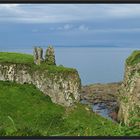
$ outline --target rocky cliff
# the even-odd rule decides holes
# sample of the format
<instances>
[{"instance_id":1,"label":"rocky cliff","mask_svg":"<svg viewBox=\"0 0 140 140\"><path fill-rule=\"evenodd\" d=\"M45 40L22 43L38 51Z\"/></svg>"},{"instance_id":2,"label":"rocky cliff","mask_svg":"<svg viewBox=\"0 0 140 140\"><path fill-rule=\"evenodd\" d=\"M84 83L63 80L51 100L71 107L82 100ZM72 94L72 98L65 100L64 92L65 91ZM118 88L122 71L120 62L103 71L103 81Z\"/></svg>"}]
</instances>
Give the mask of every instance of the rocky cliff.
<instances>
[{"instance_id":1,"label":"rocky cliff","mask_svg":"<svg viewBox=\"0 0 140 140\"><path fill-rule=\"evenodd\" d=\"M5 81L11 81L16 82L22 84L26 83L35 85L38 89L39 89L45 94L51 97L52 101L55 103L65 106L70 106L79 101L80 99L80 92L81 82L78 73L76 69L66 68L62 66L52 66L44 64L38 65L33 64L35 63L31 63L25 62L27 63L18 62L18 57L16 57L15 63L12 59L13 55L17 55L16 53L12 55L12 53L6 54L5 55L1 53L0 54L0 55L7 56L4 60L1 56L0 59L0 80ZM8 57L9 54L9 59Z\"/></svg>"},{"instance_id":2,"label":"rocky cliff","mask_svg":"<svg viewBox=\"0 0 140 140\"><path fill-rule=\"evenodd\" d=\"M139 122L140 114L140 51L134 51L131 56L130 55L126 61L125 66L125 70L124 79L119 91L119 96L118 98L120 106L119 109L118 115L118 119L128 125L140 125L140 120Z\"/></svg>"}]
</instances>

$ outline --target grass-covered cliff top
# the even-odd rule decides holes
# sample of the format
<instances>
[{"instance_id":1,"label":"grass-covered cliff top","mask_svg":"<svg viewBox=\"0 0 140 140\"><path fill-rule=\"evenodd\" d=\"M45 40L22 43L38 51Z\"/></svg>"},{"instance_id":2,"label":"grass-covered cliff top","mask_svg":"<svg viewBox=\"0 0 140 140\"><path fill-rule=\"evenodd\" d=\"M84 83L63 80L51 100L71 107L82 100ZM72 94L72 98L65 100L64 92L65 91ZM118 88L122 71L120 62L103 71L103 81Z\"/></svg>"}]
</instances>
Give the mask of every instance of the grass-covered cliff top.
<instances>
[{"instance_id":1,"label":"grass-covered cliff top","mask_svg":"<svg viewBox=\"0 0 140 140\"><path fill-rule=\"evenodd\" d=\"M140 50L137 50L133 52L126 60L126 64L129 65L133 65L139 63L140 63Z\"/></svg>"},{"instance_id":2,"label":"grass-covered cliff top","mask_svg":"<svg viewBox=\"0 0 140 140\"><path fill-rule=\"evenodd\" d=\"M40 70L46 69L52 72L75 72L75 69L71 68L69 68L61 66L51 65L47 65L45 62L43 63L39 66L35 64L34 63L33 55L27 54L18 53L10 52L0 52L0 63L4 63L21 64L30 65L32 68L37 69L42 69Z\"/></svg>"},{"instance_id":3,"label":"grass-covered cliff top","mask_svg":"<svg viewBox=\"0 0 140 140\"><path fill-rule=\"evenodd\" d=\"M21 64L25 63L24 64L30 63L31 64L32 63L33 65L34 59L33 61L33 56L29 54L16 53L10 52L0 52L0 62L4 62L15 63L23 63Z\"/></svg>"}]
</instances>

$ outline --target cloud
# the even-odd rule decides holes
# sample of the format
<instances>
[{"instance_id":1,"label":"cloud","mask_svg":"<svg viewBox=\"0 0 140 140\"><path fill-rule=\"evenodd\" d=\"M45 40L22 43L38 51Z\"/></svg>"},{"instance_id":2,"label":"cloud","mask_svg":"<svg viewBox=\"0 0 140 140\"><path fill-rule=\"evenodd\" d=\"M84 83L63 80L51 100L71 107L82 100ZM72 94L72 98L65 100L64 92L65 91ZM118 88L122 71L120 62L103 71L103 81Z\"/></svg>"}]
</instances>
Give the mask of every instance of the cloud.
<instances>
[{"instance_id":1,"label":"cloud","mask_svg":"<svg viewBox=\"0 0 140 140\"><path fill-rule=\"evenodd\" d=\"M6 8L11 9L19 6L19 4L2 4L1 3L0 8Z\"/></svg>"},{"instance_id":2,"label":"cloud","mask_svg":"<svg viewBox=\"0 0 140 140\"><path fill-rule=\"evenodd\" d=\"M82 34L89 35L96 35L94 34L98 35L97 34L103 35L107 34L105 35L109 34L107 35L111 34L113 35L116 34L122 34L120 35L127 34L133 34L140 33L140 28L134 28L136 27L130 28L124 28L120 27L114 28L110 28L98 29L92 28L84 25L80 25L77 27L71 28L69 31L69 33L76 35L77 34L84 35ZM61 28L61 32L62 30L65 34L64 30L65 31L64 29L60 27Z\"/></svg>"},{"instance_id":3,"label":"cloud","mask_svg":"<svg viewBox=\"0 0 140 140\"><path fill-rule=\"evenodd\" d=\"M115 19L124 18L132 18L137 17L135 18L140 18L140 5L138 4L88 4L1 4L0 7L0 22L10 22L29 23L61 23L85 21L95 21L99 19L112 19L117 18ZM67 29L72 28L67 25L63 28ZM82 27L85 31L85 27L80 26L82 30Z\"/></svg>"},{"instance_id":4,"label":"cloud","mask_svg":"<svg viewBox=\"0 0 140 140\"><path fill-rule=\"evenodd\" d=\"M124 17L122 18L134 17L138 17L136 16L140 17L140 5L138 4L119 4L118 6L110 5L110 6L107 11L108 15L114 17L114 18L118 18L119 16L119 18Z\"/></svg>"},{"instance_id":5,"label":"cloud","mask_svg":"<svg viewBox=\"0 0 140 140\"><path fill-rule=\"evenodd\" d=\"M65 24L63 25L54 27L50 27L50 30L63 31L73 30L74 28L75 27L71 24Z\"/></svg>"},{"instance_id":6,"label":"cloud","mask_svg":"<svg viewBox=\"0 0 140 140\"><path fill-rule=\"evenodd\" d=\"M105 28L107 29L91 29L90 32L97 33L129 33L136 32L134 33L139 32L140 32L140 28L117 28L115 29L116 28L112 29Z\"/></svg>"},{"instance_id":7,"label":"cloud","mask_svg":"<svg viewBox=\"0 0 140 140\"><path fill-rule=\"evenodd\" d=\"M3 4L1 5L0 6L0 21L5 21L25 23L59 23L63 22L72 21L77 19L77 17L76 15L74 18L73 13L66 9L68 8L62 7L65 5L56 5L44 4L46 5L40 4L34 5L30 4L18 5L7 4ZM73 8L73 6L71 4L69 7L69 5L65 7L68 7L71 11Z\"/></svg>"},{"instance_id":8,"label":"cloud","mask_svg":"<svg viewBox=\"0 0 140 140\"><path fill-rule=\"evenodd\" d=\"M78 29L81 31L88 31L90 29L88 27L84 25L80 25Z\"/></svg>"},{"instance_id":9,"label":"cloud","mask_svg":"<svg viewBox=\"0 0 140 140\"><path fill-rule=\"evenodd\" d=\"M64 25L64 30L68 30L72 28L73 26L69 24L65 24L67 25Z\"/></svg>"}]
</instances>

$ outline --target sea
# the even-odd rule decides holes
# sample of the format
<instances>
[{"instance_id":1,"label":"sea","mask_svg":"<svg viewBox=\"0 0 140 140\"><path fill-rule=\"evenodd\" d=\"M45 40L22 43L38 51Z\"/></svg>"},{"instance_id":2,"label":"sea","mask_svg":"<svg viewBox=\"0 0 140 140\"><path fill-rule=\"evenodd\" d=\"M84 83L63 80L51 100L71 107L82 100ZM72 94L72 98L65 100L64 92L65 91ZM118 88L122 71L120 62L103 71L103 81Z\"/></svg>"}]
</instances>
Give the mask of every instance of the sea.
<instances>
[{"instance_id":1,"label":"sea","mask_svg":"<svg viewBox=\"0 0 140 140\"><path fill-rule=\"evenodd\" d=\"M85 85L97 83L104 83L119 82L123 80L125 63L126 58L135 50L139 50L140 48L136 48L108 47L69 47L71 46L67 47L62 46L64 47L54 47L55 51L56 63L58 65L62 65L68 67L76 68L79 74L81 79L82 85ZM0 51L13 52L27 53L32 54L33 52L33 47L29 48L23 47L25 48L19 47L12 48L14 47L10 48L0 48ZM44 48L44 53L45 51L45 46Z\"/></svg>"}]
</instances>

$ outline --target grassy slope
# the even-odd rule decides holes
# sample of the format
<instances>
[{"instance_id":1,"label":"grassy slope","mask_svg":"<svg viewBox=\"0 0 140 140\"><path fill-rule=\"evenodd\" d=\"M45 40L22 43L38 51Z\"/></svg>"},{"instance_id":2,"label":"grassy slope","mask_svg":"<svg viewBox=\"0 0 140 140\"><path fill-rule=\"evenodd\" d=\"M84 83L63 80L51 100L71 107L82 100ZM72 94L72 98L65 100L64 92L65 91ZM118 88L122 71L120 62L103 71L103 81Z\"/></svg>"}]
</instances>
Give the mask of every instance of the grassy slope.
<instances>
[{"instance_id":1,"label":"grassy slope","mask_svg":"<svg viewBox=\"0 0 140 140\"><path fill-rule=\"evenodd\" d=\"M133 65L139 63L140 63L140 50L137 50L133 52L126 60L126 64L129 65Z\"/></svg>"},{"instance_id":2,"label":"grassy slope","mask_svg":"<svg viewBox=\"0 0 140 140\"><path fill-rule=\"evenodd\" d=\"M26 63L24 64L29 63L33 63L34 61L33 60L33 56L28 54L17 53L5 52L0 52L0 62L9 62L22 63Z\"/></svg>"},{"instance_id":3,"label":"grassy slope","mask_svg":"<svg viewBox=\"0 0 140 140\"><path fill-rule=\"evenodd\" d=\"M14 83L0 81L0 136L114 136L127 135L125 136L132 135L140 135L140 130L132 127L128 128L129 127L124 127L113 122L109 120L105 119L91 111L87 110L87 106L82 105L78 104L73 108L65 108L59 105L52 103L49 97L44 95L37 89L32 85L22 85Z\"/></svg>"},{"instance_id":4,"label":"grassy slope","mask_svg":"<svg viewBox=\"0 0 140 140\"><path fill-rule=\"evenodd\" d=\"M82 135L96 135L94 136L103 135L118 135L118 125L97 115L92 112L86 110L84 105L79 104L74 108L65 108L61 106L55 104L51 102L50 98L48 96L44 96L38 89L31 85L21 85L13 83L7 82L0 82L0 135L59 135L77 135L75 136Z\"/></svg>"}]
</instances>

